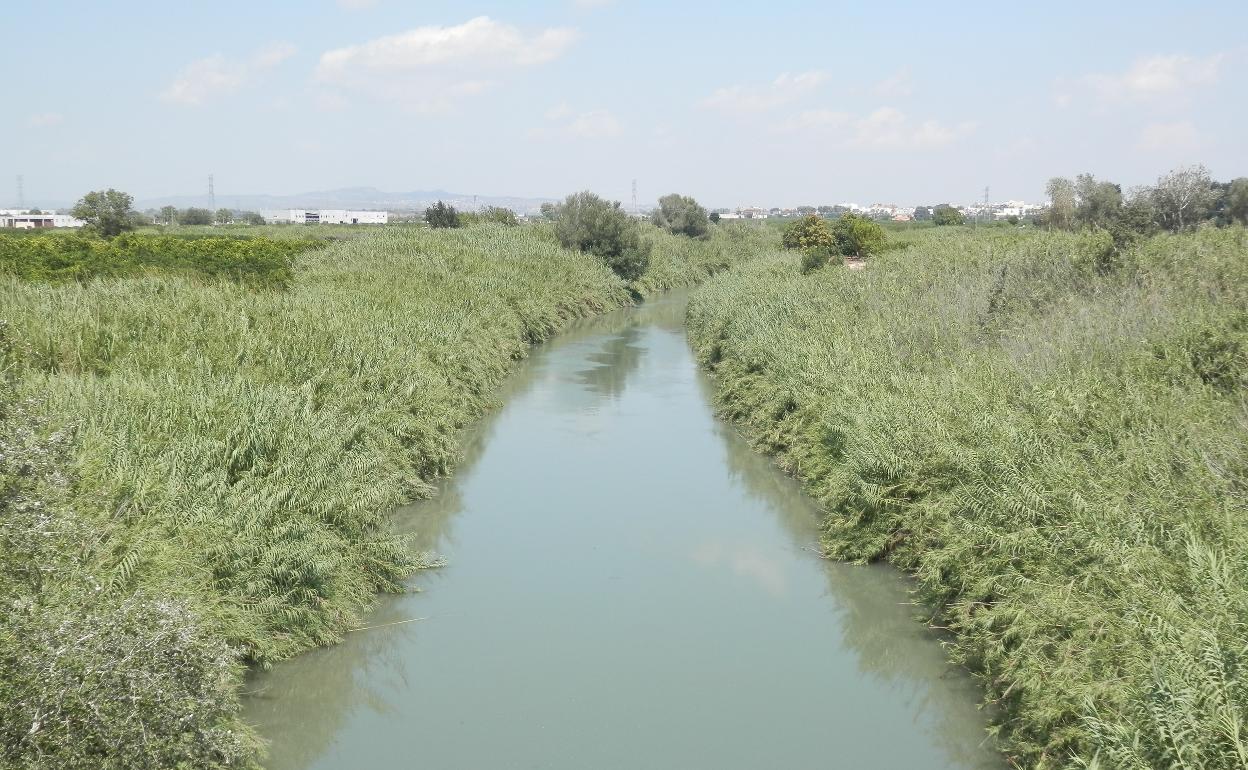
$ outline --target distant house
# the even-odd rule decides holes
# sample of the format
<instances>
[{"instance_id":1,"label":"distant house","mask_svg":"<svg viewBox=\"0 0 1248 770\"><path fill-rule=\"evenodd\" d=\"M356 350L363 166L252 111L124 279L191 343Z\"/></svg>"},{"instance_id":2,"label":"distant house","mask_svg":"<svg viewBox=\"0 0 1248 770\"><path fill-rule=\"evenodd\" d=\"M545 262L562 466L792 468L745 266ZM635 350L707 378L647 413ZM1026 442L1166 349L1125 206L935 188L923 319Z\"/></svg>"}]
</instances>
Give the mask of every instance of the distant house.
<instances>
[{"instance_id":1,"label":"distant house","mask_svg":"<svg viewBox=\"0 0 1248 770\"><path fill-rule=\"evenodd\" d=\"M277 223L282 221L294 224L388 224L388 211L342 210L327 209L315 210L289 209L285 219L273 219L266 215L266 221Z\"/></svg>"},{"instance_id":2,"label":"distant house","mask_svg":"<svg viewBox=\"0 0 1248 770\"><path fill-rule=\"evenodd\" d=\"M36 213L32 213L28 210L14 209L0 210L0 228L20 229L71 228L83 227L86 223L69 215L57 213L53 211Z\"/></svg>"}]
</instances>

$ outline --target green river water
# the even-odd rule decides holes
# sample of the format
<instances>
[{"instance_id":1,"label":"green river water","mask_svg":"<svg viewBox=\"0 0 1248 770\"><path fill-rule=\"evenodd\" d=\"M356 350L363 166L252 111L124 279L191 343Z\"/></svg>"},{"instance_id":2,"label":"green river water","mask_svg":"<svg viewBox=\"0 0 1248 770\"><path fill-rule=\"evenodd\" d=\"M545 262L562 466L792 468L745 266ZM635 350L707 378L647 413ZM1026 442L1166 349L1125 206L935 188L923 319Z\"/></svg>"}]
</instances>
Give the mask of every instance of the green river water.
<instances>
[{"instance_id":1,"label":"green river water","mask_svg":"<svg viewBox=\"0 0 1248 770\"><path fill-rule=\"evenodd\" d=\"M504 406L465 436L467 458L434 498L397 511L397 526L449 560L448 566L413 578L420 592L385 598L367 625L426 619L349 634L342 644L307 654L251 678L246 714L271 744L268 766L274 770L358 770L366 768L516 769L1000 768L1005 765L986 737L977 686L946 660L937 637L915 618L905 578L891 567L833 564L816 556L817 512L798 487L713 416L709 383L696 367L683 330L684 297L678 294L581 323L522 362L503 392Z\"/></svg>"}]
</instances>

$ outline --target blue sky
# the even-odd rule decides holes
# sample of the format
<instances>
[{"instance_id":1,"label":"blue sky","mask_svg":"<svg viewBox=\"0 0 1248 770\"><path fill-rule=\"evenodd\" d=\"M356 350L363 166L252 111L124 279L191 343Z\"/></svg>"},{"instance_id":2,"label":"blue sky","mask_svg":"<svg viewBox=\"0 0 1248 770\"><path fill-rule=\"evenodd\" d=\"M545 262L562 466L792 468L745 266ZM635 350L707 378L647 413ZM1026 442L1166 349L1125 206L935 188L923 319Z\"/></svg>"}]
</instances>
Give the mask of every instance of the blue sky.
<instances>
[{"instance_id":1,"label":"blue sky","mask_svg":"<svg viewBox=\"0 0 1248 770\"><path fill-rule=\"evenodd\" d=\"M853 3L564 0L522 3L305 0L301 2L105 3L42 2L0 26L0 65L21 86L9 92L0 115L0 205L10 202L15 174L24 174L28 202L73 200L87 190L111 185L145 198L200 192L214 172L218 194L285 193L350 186L553 197L583 188L626 200L635 177L643 203L673 190L692 194L709 205L969 201L991 186L993 199L1040 199L1046 178L1088 171L1126 186L1147 183L1176 165L1203 162L1222 180L1248 173L1248 2Z\"/></svg>"}]
</instances>

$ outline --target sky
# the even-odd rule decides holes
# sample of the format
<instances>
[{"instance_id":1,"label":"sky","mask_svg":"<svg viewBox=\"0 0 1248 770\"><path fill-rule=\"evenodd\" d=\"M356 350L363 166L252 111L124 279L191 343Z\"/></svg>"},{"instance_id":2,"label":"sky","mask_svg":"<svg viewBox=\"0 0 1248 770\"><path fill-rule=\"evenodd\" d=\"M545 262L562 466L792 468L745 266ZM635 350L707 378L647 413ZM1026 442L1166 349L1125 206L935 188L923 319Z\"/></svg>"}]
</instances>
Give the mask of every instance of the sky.
<instances>
[{"instance_id":1,"label":"sky","mask_svg":"<svg viewBox=\"0 0 1248 770\"><path fill-rule=\"evenodd\" d=\"M88 190L114 186L142 199L203 193L211 172L218 197L370 186L389 191L442 190L465 194L558 197L583 189L628 202L634 178L643 204L671 191L691 194L708 206L966 202L983 198L1040 201L1048 177L1089 172L1127 187L1149 183L1176 166L1203 162L1219 180L1248 175L1248 2L1099 1L1026 3L865 2L577 0L514 2L363 0L116 2L48 0L0 25L0 65L11 83L0 111L0 205L15 205L17 174L23 175L26 203L75 200Z\"/></svg>"}]
</instances>

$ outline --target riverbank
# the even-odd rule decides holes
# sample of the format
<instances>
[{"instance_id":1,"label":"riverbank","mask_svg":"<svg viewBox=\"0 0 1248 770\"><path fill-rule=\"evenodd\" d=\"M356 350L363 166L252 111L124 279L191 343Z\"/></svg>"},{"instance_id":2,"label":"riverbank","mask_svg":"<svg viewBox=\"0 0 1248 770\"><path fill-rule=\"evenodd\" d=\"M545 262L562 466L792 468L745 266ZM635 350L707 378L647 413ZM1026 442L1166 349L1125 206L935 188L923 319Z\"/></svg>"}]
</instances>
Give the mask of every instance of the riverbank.
<instances>
[{"instance_id":1,"label":"riverbank","mask_svg":"<svg viewBox=\"0 0 1248 770\"><path fill-rule=\"evenodd\" d=\"M1248 380L1248 236L1242 227L1159 237L1119 252L1105 236L951 228L914 233L908 248L879 256L863 271L827 268L802 276L795 256L776 253L708 282L693 295L687 320L700 361L714 372L719 410L804 484L826 509L825 547L831 557L855 560L887 559L916 574L933 623L953 632L952 653L982 678L1004 751L1021 767L1155 767L1179 762L1210 767L1240 766L1248 707L1248 639L1242 619L1248 615L1248 445L1243 398Z\"/></svg>"},{"instance_id":2,"label":"riverbank","mask_svg":"<svg viewBox=\"0 0 1248 770\"><path fill-rule=\"evenodd\" d=\"M522 361L499 391L503 405L464 431L465 458L432 498L395 511L395 527L448 559L447 567L413 576L418 592L382 597L366 631L249 677L244 714L270 743L267 770L345 770L407 766L415 756L425 767L632 770L636 768L806 768L827 766L830 743L841 766L947 770L999 770L1005 765L985 736L977 684L947 659L936 635L913 620L905 576L884 565L865 568L823 560L816 551L818 510L798 486L713 415L707 378L696 366L684 332L684 292L672 292L645 303L576 322Z\"/></svg>"},{"instance_id":3,"label":"riverbank","mask_svg":"<svg viewBox=\"0 0 1248 770\"><path fill-rule=\"evenodd\" d=\"M431 562L390 533L388 515L397 504L429 494L431 479L449 472L457 460L457 431L495 405L493 390L531 344L547 339L574 319L623 306L635 295L699 279L757 252L757 231L731 231L689 246L654 230L656 271L650 282L628 286L592 257L559 248L544 227L443 230L389 228L302 254L287 289L270 290L192 276L152 274L56 285L0 276L0 306L4 307L0 479L14 518L6 527L0 593L13 608L0 625L0 736L6 762L18 767L98 767L171 766L180 761L207 768L254 767L258 743L237 714L242 664L264 665L333 641L358 624L379 590L401 590L407 573Z\"/></svg>"}]
</instances>

